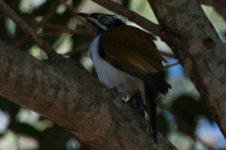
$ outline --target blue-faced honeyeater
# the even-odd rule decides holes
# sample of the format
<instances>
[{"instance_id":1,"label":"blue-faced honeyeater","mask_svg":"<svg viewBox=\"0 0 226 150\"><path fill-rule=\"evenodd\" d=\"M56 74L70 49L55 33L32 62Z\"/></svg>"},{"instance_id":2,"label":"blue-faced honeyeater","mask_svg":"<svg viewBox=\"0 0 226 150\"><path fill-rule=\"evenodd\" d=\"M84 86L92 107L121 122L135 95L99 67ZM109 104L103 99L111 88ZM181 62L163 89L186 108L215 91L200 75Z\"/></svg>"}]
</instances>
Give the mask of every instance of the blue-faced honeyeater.
<instances>
[{"instance_id":1,"label":"blue-faced honeyeater","mask_svg":"<svg viewBox=\"0 0 226 150\"><path fill-rule=\"evenodd\" d=\"M153 35L135 27L127 25L125 22L116 15L103 14L97 13L88 14L82 13L78 13L78 15L86 19L96 31L96 35L89 48L89 52L99 80L109 88L117 89L118 92L129 97L135 101L139 105L143 104L145 110L149 117L149 131L152 136L154 141L157 143L157 132L156 117L157 113L156 99L158 93L166 94L171 86L164 80L164 68L162 64L165 60L157 49L154 42L155 38Z\"/></svg>"}]
</instances>

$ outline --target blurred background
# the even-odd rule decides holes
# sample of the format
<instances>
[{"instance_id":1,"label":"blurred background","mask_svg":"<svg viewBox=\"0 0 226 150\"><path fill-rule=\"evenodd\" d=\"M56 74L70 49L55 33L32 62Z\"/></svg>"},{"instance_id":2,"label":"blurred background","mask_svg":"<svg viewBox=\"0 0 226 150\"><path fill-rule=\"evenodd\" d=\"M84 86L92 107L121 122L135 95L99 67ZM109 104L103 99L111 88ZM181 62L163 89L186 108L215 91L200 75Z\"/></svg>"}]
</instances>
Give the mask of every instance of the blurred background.
<instances>
[{"instance_id":1,"label":"blurred background","mask_svg":"<svg viewBox=\"0 0 226 150\"><path fill-rule=\"evenodd\" d=\"M181 65L178 64L176 59L172 57L166 57L168 61L165 65L171 66L167 68L167 79L173 88L166 97L160 96L158 101L159 105L158 114L158 124L159 130L163 136L169 140L180 150L203 150L226 149L226 142L219 129L208 110L208 109L195 88L187 77ZM87 54L87 49L91 40L95 35L86 23L76 16L73 15L74 12L84 12L89 13L93 12L112 13L100 6L89 0L6 0L7 4L17 12L45 41L53 46L60 54L78 61L88 70L93 74L92 63ZM50 121L42 117L36 113L13 103L0 96L0 150L38 150L87 150L90 148L81 142L71 134L62 128ZM26 52L41 60L47 59L45 53L25 34L9 19L0 14L0 39L5 41L13 46ZM115 1L157 23L153 13L146 1L128 0L115 0ZM226 23L224 19L211 7L207 6L203 6L204 11L213 24L223 42L225 41ZM159 49L165 53L171 53L170 48L163 42L157 39L156 43ZM128 21L129 24L134 24Z\"/></svg>"}]
</instances>

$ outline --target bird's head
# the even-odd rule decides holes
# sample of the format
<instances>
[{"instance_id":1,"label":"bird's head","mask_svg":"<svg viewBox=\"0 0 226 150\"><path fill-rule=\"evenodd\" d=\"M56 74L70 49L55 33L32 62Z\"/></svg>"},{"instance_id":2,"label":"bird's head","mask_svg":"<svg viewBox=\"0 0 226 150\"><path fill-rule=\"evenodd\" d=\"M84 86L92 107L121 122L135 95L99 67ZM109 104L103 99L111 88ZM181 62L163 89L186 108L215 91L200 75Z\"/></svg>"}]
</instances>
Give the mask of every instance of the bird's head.
<instances>
[{"instance_id":1,"label":"bird's head","mask_svg":"<svg viewBox=\"0 0 226 150\"><path fill-rule=\"evenodd\" d=\"M103 31L115 28L122 25L125 25L125 22L117 16L115 15L104 14L96 13L89 14L83 13L78 13L79 16L86 19L89 23L93 26L97 33L99 33Z\"/></svg>"}]
</instances>

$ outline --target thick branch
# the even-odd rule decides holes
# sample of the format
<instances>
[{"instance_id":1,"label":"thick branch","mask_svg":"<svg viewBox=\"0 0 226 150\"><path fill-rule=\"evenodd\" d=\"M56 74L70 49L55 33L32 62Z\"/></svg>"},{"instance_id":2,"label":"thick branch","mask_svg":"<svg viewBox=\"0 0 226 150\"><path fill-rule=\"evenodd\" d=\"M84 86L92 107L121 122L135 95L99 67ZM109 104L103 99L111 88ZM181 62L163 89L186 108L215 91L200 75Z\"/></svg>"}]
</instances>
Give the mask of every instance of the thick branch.
<instances>
[{"instance_id":1,"label":"thick branch","mask_svg":"<svg viewBox=\"0 0 226 150\"><path fill-rule=\"evenodd\" d=\"M147 135L145 122L127 103L123 103L118 99L111 100L115 95L109 92L88 72L66 61L56 64L48 64L37 60L25 53L0 42L0 68L1 72L0 77L0 95L1 95L19 104L35 111L66 128L75 134L85 142L91 145L93 149L116 150L150 150L156 148L160 150L175 149L175 148L161 139L158 146L152 143L151 138Z\"/></svg>"},{"instance_id":2,"label":"thick branch","mask_svg":"<svg viewBox=\"0 0 226 150\"><path fill-rule=\"evenodd\" d=\"M199 3L195 0L171 0L170 2L166 0L148 0L153 8L161 26L164 26L166 30L173 32L178 36L171 37L168 35L162 36L163 40L167 42L173 49L176 54L184 65L185 70L193 82L203 98L207 103L210 108L225 137L226 135L226 77L226 49L224 45L218 36L213 27L205 15Z\"/></svg>"}]
</instances>

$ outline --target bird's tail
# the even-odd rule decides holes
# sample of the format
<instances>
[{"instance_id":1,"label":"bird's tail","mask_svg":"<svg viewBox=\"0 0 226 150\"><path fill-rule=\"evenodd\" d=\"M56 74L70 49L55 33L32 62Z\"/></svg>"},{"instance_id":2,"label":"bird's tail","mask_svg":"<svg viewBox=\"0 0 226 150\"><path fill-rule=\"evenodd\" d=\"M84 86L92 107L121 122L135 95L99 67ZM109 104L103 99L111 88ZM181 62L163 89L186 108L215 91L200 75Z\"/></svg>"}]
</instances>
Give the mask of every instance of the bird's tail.
<instances>
[{"instance_id":1,"label":"bird's tail","mask_svg":"<svg viewBox=\"0 0 226 150\"><path fill-rule=\"evenodd\" d=\"M157 143L158 141L157 124L157 107L156 102L155 100L158 94L158 92L153 90L153 89L146 85L145 88L145 96L146 110L149 117L148 126L149 133L150 133L153 138L154 142Z\"/></svg>"}]
</instances>

